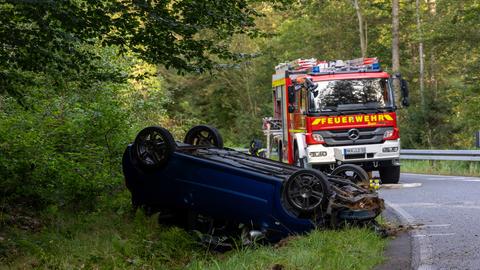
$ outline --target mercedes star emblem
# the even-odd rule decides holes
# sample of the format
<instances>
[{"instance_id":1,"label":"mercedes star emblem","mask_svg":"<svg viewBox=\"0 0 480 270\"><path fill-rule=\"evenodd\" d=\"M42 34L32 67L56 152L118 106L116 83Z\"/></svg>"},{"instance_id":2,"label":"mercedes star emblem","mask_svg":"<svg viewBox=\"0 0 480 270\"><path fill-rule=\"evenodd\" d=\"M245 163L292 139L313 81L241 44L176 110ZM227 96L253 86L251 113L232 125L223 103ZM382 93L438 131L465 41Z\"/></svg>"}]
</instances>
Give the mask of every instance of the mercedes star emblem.
<instances>
[{"instance_id":1,"label":"mercedes star emblem","mask_svg":"<svg viewBox=\"0 0 480 270\"><path fill-rule=\"evenodd\" d=\"M348 138L352 140L357 140L360 136L359 130L357 129L350 129L348 132Z\"/></svg>"}]
</instances>

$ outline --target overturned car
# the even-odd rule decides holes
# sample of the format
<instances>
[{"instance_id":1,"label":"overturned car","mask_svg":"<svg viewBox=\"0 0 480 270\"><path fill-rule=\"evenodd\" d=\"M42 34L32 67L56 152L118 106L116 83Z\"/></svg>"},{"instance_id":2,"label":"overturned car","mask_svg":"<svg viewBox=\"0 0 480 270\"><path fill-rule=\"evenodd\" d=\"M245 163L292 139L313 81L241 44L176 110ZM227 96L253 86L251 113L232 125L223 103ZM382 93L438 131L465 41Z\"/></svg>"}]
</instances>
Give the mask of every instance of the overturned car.
<instances>
[{"instance_id":1,"label":"overturned car","mask_svg":"<svg viewBox=\"0 0 480 270\"><path fill-rule=\"evenodd\" d=\"M329 175L316 170L306 169L251 155L223 147L223 141L217 130L209 126L196 126L187 133L183 142L176 142L170 132L163 127L151 126L140 131L133 144L128 146L123 157L123 169L127 186L132 196L132 202L135 207L142 207L182 221L188 221L189 225L201 223L215 223L217 228L236 228L243 227L272 241L278 240L290 234L299 234L317 227L334 225L346 222L363 222L373 220L383 210L383 201L374 190L369 188L368 176L360 167L353 165L340 166Z\"/></svg>"}]
</instances>

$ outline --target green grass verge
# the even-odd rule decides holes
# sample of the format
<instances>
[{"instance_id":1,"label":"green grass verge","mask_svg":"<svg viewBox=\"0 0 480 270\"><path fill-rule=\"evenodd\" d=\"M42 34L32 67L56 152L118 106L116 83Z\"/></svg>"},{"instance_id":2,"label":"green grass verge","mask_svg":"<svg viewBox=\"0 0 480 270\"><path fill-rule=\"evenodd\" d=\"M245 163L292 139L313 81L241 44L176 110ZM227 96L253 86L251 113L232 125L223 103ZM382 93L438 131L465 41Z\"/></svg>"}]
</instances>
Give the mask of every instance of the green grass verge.
<instances>
[{"instance_id":1,"label":"green grass verge","mask_svg":"<svg viewBox=\"0 0 480 270\"><path fill-rule=\"evenodd\" d=\"M146 217L139 212L134 216L121 209L104 209L94 213L62 213L53 211L41 218L49 220L48 224L38 232L29 232L16 228L6 227L0 233L0 268L15 269L220 269L270 269L275 265L281 265L286 269L371 269L383 261L383 251L387 240L381 238L371 230L359 228L350 228L339 230L316 231L304 236L293 237L280 247L274 246L262 246L238 249L222 254L211 252L196 243L193 236L181 229L174 227L166 227L158 224L156 217Z\"/></svg>"},{"instance_id":2,"label":"green grass verge","mask_svg":"<svg viewBox=\"0 0 480 270\"><path fill-rule=\"evenodd\" d=\"M480 162L451 161L439 161L407 160L401 160L401 168L402 172L428 174L451 175L476 176L480 176Z\"/></svg>"}]
</instances>

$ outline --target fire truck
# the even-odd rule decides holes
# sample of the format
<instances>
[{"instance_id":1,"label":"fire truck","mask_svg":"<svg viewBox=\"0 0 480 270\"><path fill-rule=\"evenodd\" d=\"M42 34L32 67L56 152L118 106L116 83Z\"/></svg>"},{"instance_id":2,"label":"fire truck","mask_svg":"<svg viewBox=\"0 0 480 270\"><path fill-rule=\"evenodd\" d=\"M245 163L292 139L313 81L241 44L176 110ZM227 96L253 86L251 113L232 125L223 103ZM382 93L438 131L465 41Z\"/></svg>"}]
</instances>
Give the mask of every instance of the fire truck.
<instances>
[{"instance_id":1,"label":"fire truck","mask_svg":"<svg viewBox=\"0 0 480 270\"><path fill-rule=\"evenodd\" d=\"M396 112L399 107L396 103L393 89L394 81L398 79L401 91L401 103L408 107L408 90L406 82L399 75L391 76L382 70L378 58L362 58L350 60L322 61L311 59L301 59L277 65L272 77L274 116L264 119L264 131L267 135L267 145L274 144L278 150L279 160L302 167L313 168L328 172L343 164L358 164L371 175L372 171L378 171L383 183L398 183L400 175L400 138Z\"/></svg>"}]
</instances>

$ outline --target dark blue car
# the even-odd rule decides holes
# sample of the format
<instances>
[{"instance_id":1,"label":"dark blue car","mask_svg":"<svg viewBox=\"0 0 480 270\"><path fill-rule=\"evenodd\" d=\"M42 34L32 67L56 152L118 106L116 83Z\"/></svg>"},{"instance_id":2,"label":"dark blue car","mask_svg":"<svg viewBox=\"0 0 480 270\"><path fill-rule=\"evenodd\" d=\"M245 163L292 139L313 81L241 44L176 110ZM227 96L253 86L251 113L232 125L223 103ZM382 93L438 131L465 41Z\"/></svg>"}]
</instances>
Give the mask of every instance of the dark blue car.
<instances>
[{"instance_id":1,"label":"dark blue car","mask_svg":"<svg viewBox=\"0 0 480 270\"><path fill-rule=\"evenodd\" d=\"M222 139L217 130L209 126L196 126L187 133L184 142L175 142L169 131L161 127L149 127L142 130L137 136L134 143L128 146L123 157L123 168L127 187L132 192L132 205L163 213L182 219L205 219L234 227L239 225L261 234L271 240L277 240L287 235L302 233L317 227L347 221L368 221L373 219L383 210L383 200L378 197L377 193L361 186L361 181L369 180L365 172L357 166L342 167L331 174L325 174L316 170L306 169L259 157L248 155L232 149L224 148Z\"/></svg>"}]
</instances>

